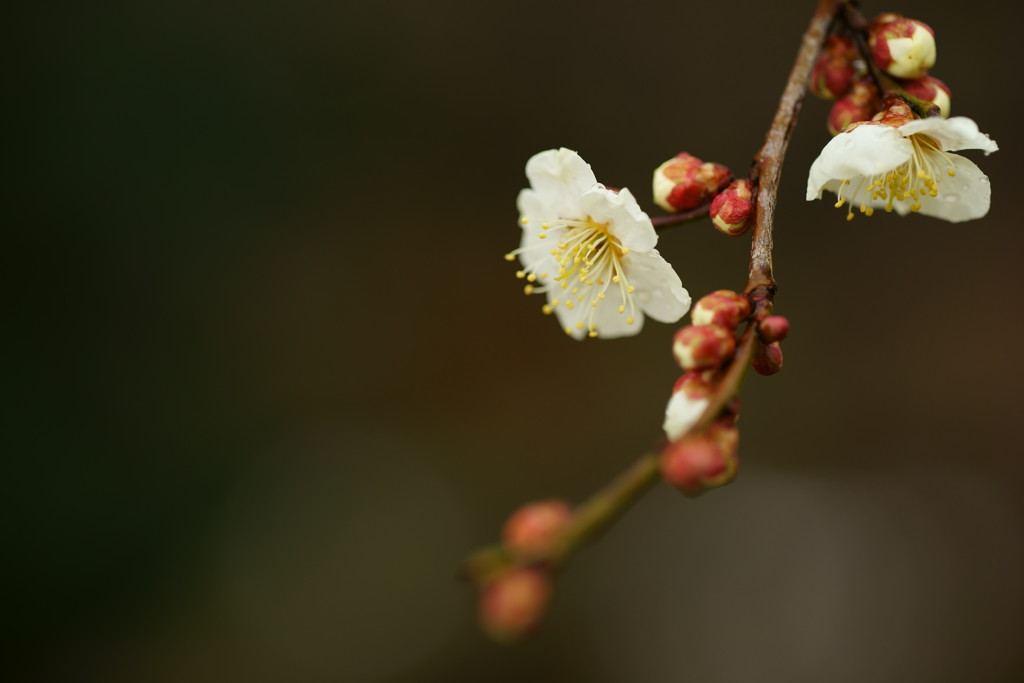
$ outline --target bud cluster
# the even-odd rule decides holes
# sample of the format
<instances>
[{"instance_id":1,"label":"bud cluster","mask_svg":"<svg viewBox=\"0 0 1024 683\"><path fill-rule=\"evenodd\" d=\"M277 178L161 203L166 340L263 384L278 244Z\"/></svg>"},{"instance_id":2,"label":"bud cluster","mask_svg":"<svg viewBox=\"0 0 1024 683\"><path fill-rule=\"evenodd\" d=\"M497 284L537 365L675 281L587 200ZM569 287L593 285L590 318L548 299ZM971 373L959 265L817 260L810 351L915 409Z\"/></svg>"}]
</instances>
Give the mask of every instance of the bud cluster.
<instances>
[{"instance_id":1,"label":"bud cluster","mask_svg":"<svg viewBox=\"0 0 1024 683\"><path fill-rule=\"evenodd\" d=\"M735 330L751 313L751 304L746 296L727 290L719 290L704 297L695 304L691 312L692 324L678 330L673 341L673 354L685 373L677 382L666 410L665 430L670 441L661 452L661 471L667 482L688 496L696 496L708 489L724 485L733 480L737 470L736 452L739 438L735 423L738 413L738 403L734 402L706 429L693 433L689 432L705 412L721 371L735 352Z\"/></svg>"},{"instance_id":2,"label":"bud cluster","mask_svg":"<svg viewBox=\"0 0 1024 683\"><path fill-rule=\"evenodd\" d=\"M573 517L573 509L564 501L557 498L525 504L508 518L503 528L503 540L505 549L520 560L515 566L488 578L482 584L478 607L481 624L494 639L503 642L513 642L530 632L542 619L552 595L552 579L550 571L543 562L545 556L556 551L563 534Z\"/></svg>"},{"instance_id":3,"label":"bud cluster","mask_svg":"<svg viewBox=\"0 0 1024 683\"><path fill-rule=\"evenodd\" d=\"M948 117L950 112L951 91L943 82L926 74L936 61L936 46L933 29L923 22L890 12L880 14L866 25L864 37L868 54L858 55L856 43L846 34L841 32L829 36L814 65L808 86L810 91L824 98L836 100L828 117L828 127L834 136L856 122L872 120L881 109L881 98L876 83L868 75L866 66L869 61L894 79L896 85L906 93L936 107L942 117Z\"/></svg>"},{"instance_id":4,"label":"bud cluster","mask_svg":"<svg viewBox=\"0 0 1024 683\"><path fill-rule=\"evenodd\" d=\"M749 179L734 180L731 170L722 164L706 162L686 152L682 152L655 169L652 182L654 202L668 212L680 212L698 208L710 203L709 214L713 224L720 232L732 236L744 234L750 225L753 214L753 185Z\"/></svg>"}]
</instances>

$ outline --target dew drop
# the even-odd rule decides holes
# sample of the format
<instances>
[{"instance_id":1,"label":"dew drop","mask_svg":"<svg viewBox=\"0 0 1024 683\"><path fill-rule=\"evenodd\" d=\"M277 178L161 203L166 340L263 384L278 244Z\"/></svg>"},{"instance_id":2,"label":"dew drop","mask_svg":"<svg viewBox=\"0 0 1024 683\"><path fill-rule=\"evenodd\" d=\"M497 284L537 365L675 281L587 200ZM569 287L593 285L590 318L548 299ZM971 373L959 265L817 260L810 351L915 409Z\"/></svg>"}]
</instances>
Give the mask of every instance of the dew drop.
<instances>
[{"instance_id":1,"label":"dew drop","mask_svg":"<svg viewBox=\"0 0 1024 683\"><path fill-rule=\"evenodd\" d=\"M944 200L948 203L954 203L960 201L960 195L953 193L948 194L944 194Z\"/></svg>"}]
</instances>

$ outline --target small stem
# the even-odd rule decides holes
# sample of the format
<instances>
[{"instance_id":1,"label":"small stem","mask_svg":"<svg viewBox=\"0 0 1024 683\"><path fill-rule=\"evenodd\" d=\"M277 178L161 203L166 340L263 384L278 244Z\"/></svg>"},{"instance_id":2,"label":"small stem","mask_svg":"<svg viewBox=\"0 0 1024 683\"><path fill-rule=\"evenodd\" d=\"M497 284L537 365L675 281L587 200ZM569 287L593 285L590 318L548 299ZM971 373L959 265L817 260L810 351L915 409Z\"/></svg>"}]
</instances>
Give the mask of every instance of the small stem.
<instances>
[{"instance_id":1,"label":"small stem","mask_svg":"<svg viewBox=\"0 0 1024 683\"><path fill-rule=\"evenodd\" d=\"M557 543L544 556L534 557L517 555L502 545L488 546L477 551L464 561L459 573L460 577L480 583L484 583L515 567L531 565L543 566L550 570L558 569L567 562L575 551L586 542L593 539L619 517L657 481L660 470L658 455L647 452L609 484L575 509L571 522L562 533Z\"/></svg>"},{"instance_id":2,"label":"small stem","mask_svg":"<svg viewBox=\"0 0 1024 683\"><path fill-rule=\"evenodd\" d=\"M711 202L709 201L697 207L683 212L662 216L658 216L650 219L655 228L659 231L666 228L694 221L708 216L710 210Z\"/></svg>"},{"instance_id":3,"label":"small stem","mask_svg":"<svg viewBox=\"0 0 1024 683\"><path fill-rule=\"evenodd\" d=\"M575 511L573 520L564 533L560 544L552 554L552 561L556 566L564 563L573 552L586 541L591 540L625 512L652 485L657 481L660 471L658 455L649 452L637 460L606 487L591 497Z\"/></svg>"}]
</instances>

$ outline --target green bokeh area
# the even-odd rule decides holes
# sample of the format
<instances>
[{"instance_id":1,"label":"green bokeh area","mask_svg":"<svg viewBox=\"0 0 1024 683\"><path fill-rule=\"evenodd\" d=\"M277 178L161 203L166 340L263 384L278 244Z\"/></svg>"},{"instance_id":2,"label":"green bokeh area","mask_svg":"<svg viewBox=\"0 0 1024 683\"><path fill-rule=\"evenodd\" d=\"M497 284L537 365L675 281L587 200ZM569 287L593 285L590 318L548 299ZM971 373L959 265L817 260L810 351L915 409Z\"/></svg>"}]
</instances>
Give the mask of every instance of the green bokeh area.
<instances>
[{"instance_id":1,"label":"green bokeh area","mask_svg":"<svg viewBox=\"0 0 1024 683\"><path fill-rule=\"evenodd\" d=\"M782 374L744 382L739 479L693 502L659 486L559 578L550 617L532 640L512 648L491 644L477 631L474 593L453 577L463 554L495 538L506 515L523 501L558 495L579 502L657 439L665 402L678 372L669 353L673 327L649 321L641 336L615 341L567 340L501 257L518 243L515 200L529 155L558 145L577 149L609 186L631 188L651 215L650 171L681 149L743 172L767 129L813 3L415 2L151 2L31 4L8 11L9 186L6 537L3 625L11 680L257 682L646 681L1010 682L1024 678L1024 468L1020 456L1020 256L1019 8L996 2L863 3L866 15L890 9L927 21L939 36L935 75L952 86L954 114L971 115L1002 147L991 157L968 153L991 177L994 203L987 219L957 226L917 216L844 219L844 211L803 200L806 169L827 139L827 103L808 99L785 166L776 229L777 310L793 322ZM744 285L749 241L723 237L703 222L667 231L658 245L693 295Z\"/></svg>"}]
</instances>

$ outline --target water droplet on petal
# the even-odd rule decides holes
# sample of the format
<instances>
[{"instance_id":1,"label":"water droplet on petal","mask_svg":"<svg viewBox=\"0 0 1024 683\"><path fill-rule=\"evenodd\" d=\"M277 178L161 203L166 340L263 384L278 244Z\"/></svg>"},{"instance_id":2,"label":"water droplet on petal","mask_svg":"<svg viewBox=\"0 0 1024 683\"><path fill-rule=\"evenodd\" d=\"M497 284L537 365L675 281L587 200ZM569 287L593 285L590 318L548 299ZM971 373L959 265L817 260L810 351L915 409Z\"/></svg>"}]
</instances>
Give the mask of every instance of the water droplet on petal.
<instances>
[{"instance_id":1,"label":"water droplet on petal","mask_svg":"<svg viewBox=\"0 0 1024 683\"><path fill-rule=\"evenodd\" d=\"M954 203L960 201L960 195L953 193L947 193L949 194L944 194L944 198L947 203Z\"/></svg>"}]
</instances>

